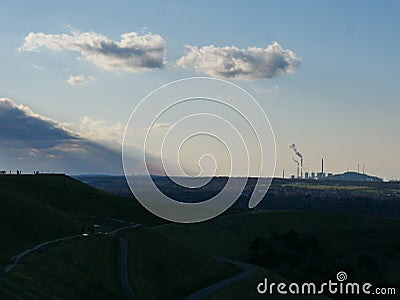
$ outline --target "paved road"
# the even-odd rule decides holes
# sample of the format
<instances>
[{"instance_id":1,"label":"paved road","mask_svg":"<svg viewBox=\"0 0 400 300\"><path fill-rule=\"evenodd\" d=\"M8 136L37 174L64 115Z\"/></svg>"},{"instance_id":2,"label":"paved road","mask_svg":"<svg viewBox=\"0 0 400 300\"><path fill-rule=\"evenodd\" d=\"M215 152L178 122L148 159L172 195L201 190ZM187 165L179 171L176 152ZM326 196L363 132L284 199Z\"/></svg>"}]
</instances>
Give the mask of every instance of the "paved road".
<instances>
[{"instance_id":1,"label":"paved road","mask_svg":"<svg viewBox=\"0 0 400 300\"><path fill-rule=\"evenodd\" d=\"M258 271L256 266L239 261L237 261L225 258L216 257L216 259L236 265L243 269L243 272L239 274L226 279L216 283L210 285L188 295L183 300L194 300L201 299L218 290L222 288L249 277L254 274Z\"/></svg>"}]
</instances>

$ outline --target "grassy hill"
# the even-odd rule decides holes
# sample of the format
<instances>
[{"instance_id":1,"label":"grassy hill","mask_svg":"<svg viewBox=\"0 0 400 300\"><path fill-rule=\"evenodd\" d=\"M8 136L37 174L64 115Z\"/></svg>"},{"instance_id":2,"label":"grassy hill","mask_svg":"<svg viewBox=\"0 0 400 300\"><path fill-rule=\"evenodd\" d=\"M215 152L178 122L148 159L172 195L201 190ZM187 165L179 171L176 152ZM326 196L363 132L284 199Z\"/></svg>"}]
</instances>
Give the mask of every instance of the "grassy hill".
<instances>
[{"instance_id":1,"label":"grassy hill","mask_svg":"<svg viewBox=\"0 0 400 300\"><path fill-rule=\"evenodd\" d=\"M86 226L100 223L111 227L116 225L112 218L122 219L122 220L151 225L160 223L163 221L147 212L137 201L112 195L89 186L67 176L59 175L25 175L20 176L0 176L0 234L2 238L0 249L0 266L8 263L11 256L40 242L65 236L79 234L82 226Z\"/></svg>"},{"instance_id":2,"label":"grassy hill","mask_svg":"<svg viewBox=\"0 0 400 300\"><path fill-rule=\"evenodd\" d=\"M97 231L110 231L116 228L126 226L131 222L144 224L142 228L122 231L118 234L128 240L128 277L140 299L172 299L194 291L198 288L233 275L240 271L237 267L213 259L206 253L198 251L146 227L164 223L159 218L155 217L133 200L112 195L91 187L69 177L61 175L49 175L27 176L0 176L0 213L1 221L0 232L2 239L0 250L0 266L2 270L10 263L11 257L42 242L67 236L78 235L78 237L46 246L23 257L11 271L0 276L0 299L124 299L118 265L118 257L119 241L116 235L99 234L79 237L82 226L98 224Z\"/></svg>"},{"instance_id":3,"label":"grassy hill","mask_svg":"<svg viewBox=\"0 0 400 300\"><path fill-rule=\"evenodd\" d=\"M123 297L119 284L118 261L117 257L118 251L118 240L103 236L89 236L63 242L48 247L42 250L27 256L8 274L7 278L18 284L20 288L40 299L122 299ZM14 295L20 295L20 291L15 291Z\"/></svg>"},{"instance_id":4,"label":"grassy hill","mask_svg":"<svg viewBox=\"0 0 400 300\"><path fill-rule=\"evenodd\" d=\"M142 228L137 230L128 232L124 235L128 238L130 253L128 263L130 276L134 290L138 293L139 299L181 299L183 296L200 288L221 280L227 277L232 276L241 271L238 267L221 262L211 257L206 253L198 251L184 244L154 230L146 228Z\"/></svg>"},{"instance_id":5,"label":"grassy hill","mask_svg":"<svg viewBox=\"0 0 400 300\"><path fill-rule=\"evenodd\" d=\"M119 281L118 256L118 238L110 235L93 235L85 237L80 237L52 245L34 253L25 256L20 263L8 273L7 279L16 284L24 293L0 280L0 298L13 299L20 299L26 295L32 295L40 299L125 299ZM126 230L120 234L128 240L128 276L135 293L139 299L177 299L202 287L233 275L240 271L237 267L221 262L153 230L143 227L138 229Z\"/></svg>"},{"instance_id":6,"label":"grassy hill","mask_svg":"<svg viewBox=\"0 0 400 300\"><path fill-rule=\"evenodd\" d=\"M241 272L238 267L214 258L218 256L248 262L258 266L258 271L249 277L232 285L224 287L208 295L208 299L259 299L254 287L267 275L270 280L296 281L324 281L334 278L339 269L346 271L350 279L357 281L368 281L379 286L393 286L400 290L400 219L394 219L299 211L263 211L229 214L198 224L168 224L158 227L163 221L149 213L135 201L109 194L62 175L47 175L27 176L0 176L0 232L2 239L0 250L0 266L2 270L10 263L11 257L41 242L81 233L81 227L97 224L96 230L106 232L125 226L130 222L144 224L138 228L121 231L116 235L101 234L75 238L49 245L23 257L9 273L0 275L0 299L29 299L30 294L40 299L124 299L118 264L120 246L119 237L127 240L128 254L128 279L138 299L177 299L204 287ZM286 297L275 296L270 299L286 299Z\"/></svg>"},{"instance_id":7,"label":"grassy hill","mask_svg":"<svg viewBox=\"0 0 400 300\"><path fill-rule=\"evenodd\" d=\"M274 271L291 281L302 282L306 281L319 282L335 278L337 272L343 270L347 272L350 279L360 282L370 282L378 286L395 287L399 290L400 284L400 219L395 219L345 215L326 213L283 211L260 212L223 216L201 224L184 226L177 224L159 227L159 231L201 251L215 255L224 256L252 263ZM226 288L227 296L239 286ZM262 280L263 276L253 277L253 284ZM220 291L217 295L224 293Z\"/></svg>"}]
</instances>

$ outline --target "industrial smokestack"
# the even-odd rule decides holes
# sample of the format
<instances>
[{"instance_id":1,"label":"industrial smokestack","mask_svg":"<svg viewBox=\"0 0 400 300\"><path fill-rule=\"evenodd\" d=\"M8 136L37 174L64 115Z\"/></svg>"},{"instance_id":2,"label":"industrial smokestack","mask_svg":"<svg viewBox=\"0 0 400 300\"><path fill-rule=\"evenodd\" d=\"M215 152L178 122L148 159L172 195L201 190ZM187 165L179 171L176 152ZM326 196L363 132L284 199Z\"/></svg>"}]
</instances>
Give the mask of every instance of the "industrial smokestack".
<instances>
[{"instance_id":1,"label":"industrial smokestack","mask_svg":"<svg viewBox=\"0 0 400 300\"><path fill-rule=\"evenodd\" d=\"M321 166L321 172L323 176L324 170L324 160L322 157Z\"/></svg>"},{"instance_id":2,"label":"industrial smokestack","mask_svg":"<svg viewBox=\"0 0 400 300\"><path fill-rule=\"evenodd\" d=\"M301 157L301 161L300 166L301 170L301 174L300 178L303 178L303 157Z\"/></svg>"},{"instance_id":3,"label":"industrial smokestack","mask_svg":"<svg viewBox=\"0 0 400 300\"><path fill-rule=\"evenodd\" d=\"M300 163L296 160L293 159L293 156L292 158L297 164L297 178L301 178L302 178L303 170L303 157L300 151L297 149L295 144L293 143L289 145L289 148L293 151L295 155L301 159L301 161ZM299 177L299 167L301 170L301 176ZM299 166L300 164L300 168Z\"/></svg>"},{"instance_id":4,"label":"industrial smokestack","mask_svg":"<svg viewBox=\"0 0 400 300\"><path fill-rule=\"evenodd\" d=\"M299 161L293 157L292 156L292 161L296 163L297 165L297 178L299 178Z\"/></svg>"}]
</instances>

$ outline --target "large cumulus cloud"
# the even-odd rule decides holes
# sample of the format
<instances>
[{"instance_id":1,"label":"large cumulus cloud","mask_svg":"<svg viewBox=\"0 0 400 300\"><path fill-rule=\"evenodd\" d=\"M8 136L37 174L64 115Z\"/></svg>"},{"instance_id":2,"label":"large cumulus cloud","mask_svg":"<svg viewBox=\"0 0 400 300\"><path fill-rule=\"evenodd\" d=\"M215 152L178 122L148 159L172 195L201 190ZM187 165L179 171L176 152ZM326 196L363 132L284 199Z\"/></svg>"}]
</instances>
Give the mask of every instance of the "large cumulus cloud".
<instances>
[{"instance_id":1,"label":"large cumulus cloud","mask_svg":"<svg viewBox=\"0 0 400 300\"><path fill-rule=\"evenodd\" d=\"M34 113L27 107L22 105L18 105L11 100L6 98L0 98L0 169L10 170L21 169L26 172L30 172L34 170L45 170L72 173L91 173L104 172L116 174L122 174L122 170L121 155L119 150L113 148L92 140L86 138L63 127L63 124L58 122Z\"/></svg>"},{"instance_id":2,"label":"large cumulus cloud","mask_svg":"<svg viewBox=\"0 0 400 300\"><path fill-rule=\"evenodd\" d=\"M31 32L24 39L24 43L18 50L23 51L37 52L42 48L47 48L54 51L60 51L67 50L77 52L81 59L88 61L100 68L106 70L127 71L134 72L145 71L164 67L166 63L166 43L160 35L149 33L144 34L133 32L122 34L120 41L115 41L110 39L104 35L92 32L84 32L74 31L70 34L46 34L41 32L37 33Z\"/></svg>"},{"instance_id":3,"label":"large cumulus cloud","mask_svg":"<svg viewBox=\"0 0 400 300\"><path fill-rule=\"evenodd\" d=\"M276 77L281 75L293 73L297 70L301 60L293 51L283 49L280 44L275 41L265 48L250 47L247 49L241 49L235 46L217 47L213 45L206 46L199 48L195 46L187 45L187 54L177 61L177 65L188 68L192 68L196 71L212 76L221 78L247 80L268 79Z\"/></svg>"}]
</instances>

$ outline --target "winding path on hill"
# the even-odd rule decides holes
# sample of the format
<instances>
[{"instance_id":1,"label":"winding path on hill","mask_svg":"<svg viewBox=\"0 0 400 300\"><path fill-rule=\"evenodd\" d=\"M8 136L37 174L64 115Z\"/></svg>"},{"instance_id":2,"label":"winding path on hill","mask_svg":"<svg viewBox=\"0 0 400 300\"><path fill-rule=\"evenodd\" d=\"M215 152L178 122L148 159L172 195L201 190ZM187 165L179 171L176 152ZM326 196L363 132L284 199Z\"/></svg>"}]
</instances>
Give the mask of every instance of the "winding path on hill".
<instances>
[{"instance_id":1,"label":"winding path on hill","mask_svg":"<svg viewBox=\"0 0 400 300\"><path fill-rule=\"evenodd\" d=\"M256 273L257 269L256 266L239 261L229 259L220 257L214 257L218 260L232 264L233 264L243 269L242 273L236 275L215 283L196 291L184 297L184 300L196 300L201 299L222 288L247 278Z\"/></svg>"},{"instance_id":2,"label":"winding path on hill","mask_svg":"<svg viewBox=\"0 0 400 300\"><path fill-rule=\"evenodd\" d=\"M185 300L196 300L201 299L220 289L247 278L251 276L257 272L257 266L239 261L221 257L214 256L215 259L235 265L239 267L244 271L241 273L228 278L210 285L194 292L188 295L183 298ZM168 227L175 223L160 224L162 225L153 226L152 228L156 229ZM219 230L219 234L220 234L225 238L232 240L233 239L225 234L223 230ZM233 215L225 215L227 216L222 216L222 218L230 217Z\"/></svg>"},{"instance_id":3,"label":"winding path on hill","mask_svg":"<svg viewBox=\"0 0 400 300\"><path fill-rule=\"evenodd\" d=\"M137 299L137 298L134 293L131 285L129 281L128 274L127 260L128 252L128 246L127 239L125 238L119 237L120 244L119 253L119 259L118 259L120 274L120 281L122 286L123 292L126 298L126 299L133 300Z\"/></svg>"},{"instance_id":4,"label":"winding path on hill","mask_svg":"<svg viewBox=\"0 0 400 300\"><path fill-rule=\"evenodd\" d=\"M124 230L132 229L137 228L141 226L141 224L130 223L126 222L130 226L121 227L109 232L101 233L95 233L91 235L107 235L115 237L118 237L120 244L118 256L118 262L120 277L121 285L126 299L132 300L136 299L131 285L128 278L128 268L127 264L128 250L128 246L127 239L122 237L118 236L118 233ZM84 235L80 234L56 239L44 242L38 244L32 248L25 250L18 254L12 257L12 263L6 266L0 279L5 281L8 284L16 288L25 294L30 296L31 298L35 298L34 296L18 285L10 280L4 277L8 273L19 263L22 258L34 252L47 246L61 242L83 237Z\"/></svg>"},{"instance_id":5,"label":"winding path on hill","mask_svg":"<svg viewBox=\"0 0 400 300\"><path fill-rule=\"evenodd\" d=\"M28 255L46 246L60 242L74 239L80 237L82 237L82 235L72 235L74 236L70 236L57 239L44 242L41 243L37 245L30 249L25 250L22 252L12 257L12 263L6 266L3 273L7 273L15 267L23 257Z\"/></svg>"},{"instance_id":6,"label":"winding path on hill","mask_svg":"<svg viewBox=\"0 0 400 300\"><path fill-rule=\"evenodd\" d=\"M129 300L133 300L137 299L134 293L128 277L128 267L127 263L128 251L128 243L126 238L119 236L120 247L119 248L118 262L120 274L120 280L125 297ZM135 224L130 226L117 229L110 233L110 235L116 236L120 231L130 229L137 228L141 226L141 224Z\"/></svg>"}]
</instances>

